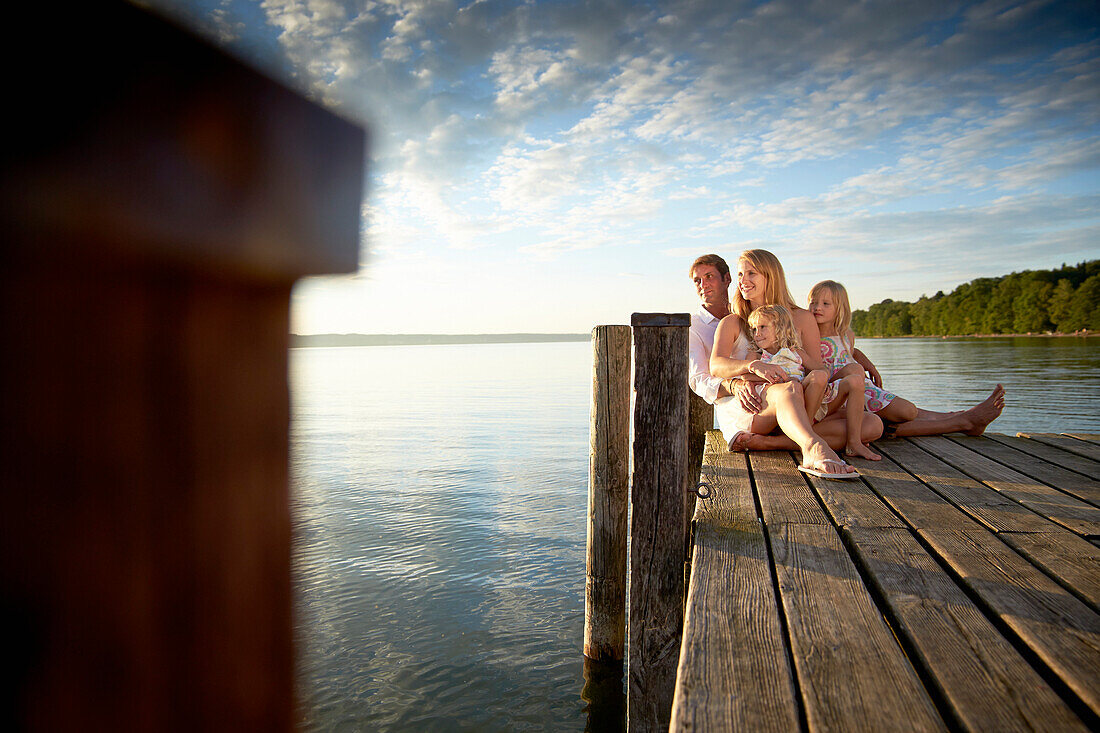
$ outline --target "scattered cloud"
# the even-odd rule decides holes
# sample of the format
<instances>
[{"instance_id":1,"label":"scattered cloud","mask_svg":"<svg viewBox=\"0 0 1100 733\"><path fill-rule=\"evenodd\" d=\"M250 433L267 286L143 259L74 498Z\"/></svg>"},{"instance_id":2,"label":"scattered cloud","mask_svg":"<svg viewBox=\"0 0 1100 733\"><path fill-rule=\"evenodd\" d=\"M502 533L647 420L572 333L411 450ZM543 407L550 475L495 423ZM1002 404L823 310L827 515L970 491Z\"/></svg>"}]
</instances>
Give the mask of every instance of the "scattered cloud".
<instances>
[{"instance_id":1,"label":"scattered cloud","mask_svg":"<svg viewBox=\"0 0 1100 733\"><path fill-rule=\"evenodd\" d=\"M203 0L154 2L331 105L369 124L372 132L371 187L364 228L372 261L434 247L456 259L475 249L492 250L498 261L560 262L590 267L629 256L679 277L673 260L701 250L733 253L752 243L769 243L805 261L855 262L855 283L895 267L906 273L905 288L1099 255L1095 198L1100 189L1100 12L1092 0L884 3L682 0L651 6L613 0L598 3L434 0Z\"/></svg>"}]
</instances>

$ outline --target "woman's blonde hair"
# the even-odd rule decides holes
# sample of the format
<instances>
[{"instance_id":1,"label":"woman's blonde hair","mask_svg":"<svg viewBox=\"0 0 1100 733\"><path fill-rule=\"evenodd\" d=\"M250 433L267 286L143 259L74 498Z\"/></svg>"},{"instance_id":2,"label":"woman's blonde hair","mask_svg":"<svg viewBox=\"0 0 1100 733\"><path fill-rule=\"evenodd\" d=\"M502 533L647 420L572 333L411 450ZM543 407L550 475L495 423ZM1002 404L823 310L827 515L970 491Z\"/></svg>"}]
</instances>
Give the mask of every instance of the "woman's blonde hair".
<instances>
[{"instance_id":1,"label":"woman's blonde hair","mask_svg":"<svg viewBox=\"0 0 1100 733\"><path fill-rule=\"evenodd\" d=\"M826 280L818 283L812 287L808 297L808 301L814 300L824 291L828 290L832 296L836 310L833 325L837 335L843 337L850 328L852 313L847 293L845 287L838 282L831 280Z\"/></svg>"},{"instance_id":2,"label":"woman's blonde hair","mask_svg":"<svg viewBox=\"0 0 1100 733\"><path fill-rule=\"evenodd\" d=\"M755 309L749 316L748 321L750 328L755 328L763 319L770 322L775 333L776 343L775 352L782 348L798 349L802 346L799 334L796 328L790 311L782 305L772 304Z\"/></svg>"},{"instance_id":3,"label":"woman's blonde hair","mask_svg":"<svg viewBox=\"0 0 1100 733\"><path fill-rule=\"evenodd\" d=\"M766 277L764 301L766 305L778 304L783 306L793 313L797 306L790 293L785 277L783 268L777 257L767 250L759 249L750 249L742 252L738 259L739 264L742 260L749 262L753 268ZM752 305L743 298L738 286L732 300L732 310L745 320L752 311ZM733 282L736 287L738 282Z\"/></svg>"}]
</instances>

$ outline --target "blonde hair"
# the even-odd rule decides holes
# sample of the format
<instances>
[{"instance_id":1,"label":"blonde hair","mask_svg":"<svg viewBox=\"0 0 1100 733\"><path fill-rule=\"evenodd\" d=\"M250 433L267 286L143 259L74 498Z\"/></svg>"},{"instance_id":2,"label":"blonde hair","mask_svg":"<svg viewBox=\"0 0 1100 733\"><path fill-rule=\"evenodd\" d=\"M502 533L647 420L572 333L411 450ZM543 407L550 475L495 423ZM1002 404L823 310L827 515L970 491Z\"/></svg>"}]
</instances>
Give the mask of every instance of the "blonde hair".
<instances>
[{"instance_id":1,"label":"blonde hair","mask_svg":"<svg viewBox=\"0 0 1100 733\"><path fill-rule=\"evenodd\" d=\"M755 309L749 316L748 321L750 328L755 328L763 319L770 322L775 333L776 341L776 351L782 348L798 349L802 346L799 334L796 328L790 311L782 305L772 304Z\"/></svg>"},{"instance_id":2,"label":"blonde hair","mask_svg":"<svg viewBox=\"0 0 1100 733\"><path fill-rule=\"evenodd\" d=\"M750 249L742 252L737 261L748 261L754 268L766 277L764 301L766 305L777 304L783 306L792 313L797 307L787 285L783 268L777 257L767 250L759 249ZM752 305L743 298L739 288L737 288L731 303L731 310L746 320L752 311Z\"/></svg>"},{"instance_id":3,"label":"blonde hair","mask_svg":"<svg viewBox=\"0 0 1100 733\"><path fill-rule=\"evenodd\" d=\"M808 298L809 302L819 296L821 292L827 290L831 293L836 309L833 326L838 336L844 337L851 325L852 313L846 288L838 282L831 280L826 280L818 283L811 288Z\"/></svg>"}]
</instances>

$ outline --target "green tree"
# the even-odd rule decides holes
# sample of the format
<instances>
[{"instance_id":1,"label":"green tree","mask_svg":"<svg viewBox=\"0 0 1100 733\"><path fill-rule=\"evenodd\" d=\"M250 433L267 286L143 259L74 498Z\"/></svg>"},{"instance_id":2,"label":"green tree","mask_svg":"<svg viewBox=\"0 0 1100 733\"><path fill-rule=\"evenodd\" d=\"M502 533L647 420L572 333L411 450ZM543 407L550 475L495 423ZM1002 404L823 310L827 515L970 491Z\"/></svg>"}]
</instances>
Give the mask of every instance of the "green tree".
<instances>
[{"instance_id":1,"label":"green tree","mask_svg":"<svg viewBox=\"0 0 1100 733\"><path fill-rule=\"evenodd\" d=\"M1049 319L1048 303L1053 291L1053 285L1040 273L1023 273L1020 282L1021 290L1012 303L1013 315L1013 330L1017 333L1043 332L1050 329L1052 325Z\"/></svg>"},{"instance_id":2,"label":"green tree","mask_svg":"<svg viewBox=\"0 0 1100 733\"><path fill-rule=\"evenodd\" d=\"M1069 279L1063 277L1059 279L1050 296L1048 306L1049 317L1054 328L1059 331L1074 330L1069 327L1069 312L1075 291L1075 287Z\"/></svg>"},{"instance_id":3,"label":"green tree","mask_svg":"<svg viewBox=\"0 0 1100 733\"><path fill-rule=\"evenodd\" d=\"M1068 311L1068 319L1069 326L1066 330L1077 330L1086 328L1092 330L1100 330L1100 273L1090 277L1081 284L1075 292Z\"/></svg>"}]
</instances>

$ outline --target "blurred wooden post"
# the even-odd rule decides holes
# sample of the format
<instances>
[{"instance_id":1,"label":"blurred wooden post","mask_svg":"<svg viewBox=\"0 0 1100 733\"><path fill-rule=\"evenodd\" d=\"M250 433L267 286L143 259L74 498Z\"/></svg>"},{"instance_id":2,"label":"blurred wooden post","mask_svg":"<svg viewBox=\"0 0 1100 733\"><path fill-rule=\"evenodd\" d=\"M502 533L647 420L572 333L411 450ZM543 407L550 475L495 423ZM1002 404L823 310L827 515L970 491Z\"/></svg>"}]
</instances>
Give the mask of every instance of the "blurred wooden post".
<instances>
[{"instance_id":1,"label":"blurred wooden post","mask_svg":"<svg viewBox=\"0 0 1100 733\"><path fill-rule=\"evenodd\" d=\"M584 654L591 659L604 662L623 659L625 628L627 526L629 459L631 347L631 329L627 326L597 326L593 331L593 371L590 439L590 464L588 510Z\"/></svg>"},{"instance_id":2,"label":"blurred wooden post","mask_svg":"<svg viewBox=\"0 0 1100 733\"><path fill-rule=\"evenodd\" d=\"M666 730L669 724L683 624L684 575L683 566L686 545L685 494L690 487L688 464L688 396L686 391L689 314L636 314L632 316L635 350L635 389L633 467L631 490L631 550L627 716L630 730Z\"/></svg>"},{"instance_id":3,"label":"blurred wooden post","mask_svg":"<svg viewBox=\"0 0 1100 733\"><path fill-rule=\"evenodd\" d=\"M0 330L6 346L0 365L0 585L11 637L5 653L12 680L6 719L16 730L288 731L295 725L288 490L288 312L292 283L302 275L356 270L365 144L364 132L131 4L106 3L16 8L16 27L50 31L59 78L11 75L9 133L0 180Z\"/></svg>"}]
</instances>

